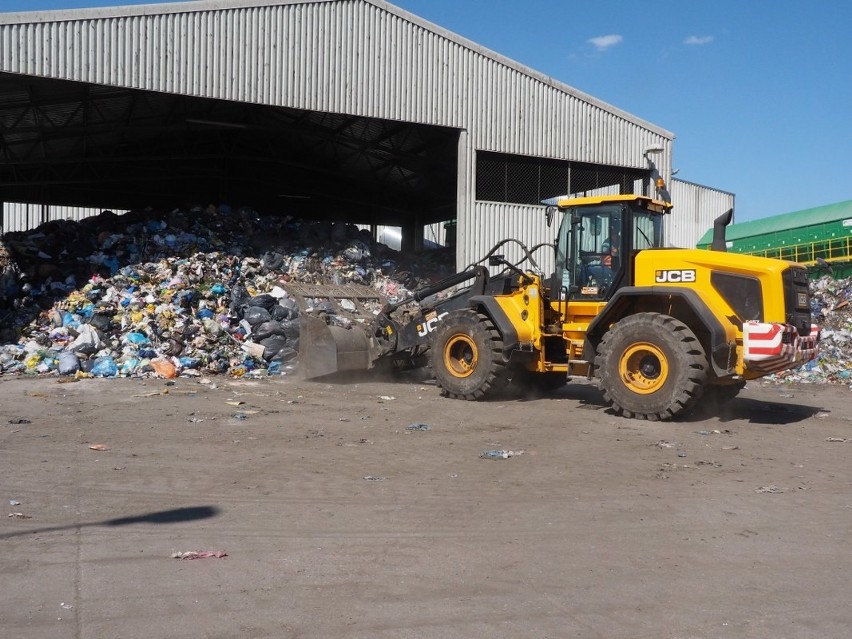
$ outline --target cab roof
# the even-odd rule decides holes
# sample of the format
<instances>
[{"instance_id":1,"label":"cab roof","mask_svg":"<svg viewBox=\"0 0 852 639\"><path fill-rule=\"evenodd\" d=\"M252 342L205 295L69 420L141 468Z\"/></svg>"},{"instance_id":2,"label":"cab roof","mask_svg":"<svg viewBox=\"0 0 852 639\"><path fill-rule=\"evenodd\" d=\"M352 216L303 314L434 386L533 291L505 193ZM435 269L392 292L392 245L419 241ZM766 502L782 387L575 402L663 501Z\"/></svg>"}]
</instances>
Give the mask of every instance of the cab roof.
<instances>
[{"instance_id":1,"label":"cab roof","mask_svg":"<svg viewBox=\"0 0 852 639\"><path fill-rule=\"evenodd\" d=\"M581 206L620 202L644 202L646 207L649 206L662 212L669 212L672 208L671 204L660 200L656 200L647 196L632 194L625 194L621 195L611 195L584 197L573 197L566 195L543 200L542 204L564 208L575 206Z\"/></svg>"}]
</instances>

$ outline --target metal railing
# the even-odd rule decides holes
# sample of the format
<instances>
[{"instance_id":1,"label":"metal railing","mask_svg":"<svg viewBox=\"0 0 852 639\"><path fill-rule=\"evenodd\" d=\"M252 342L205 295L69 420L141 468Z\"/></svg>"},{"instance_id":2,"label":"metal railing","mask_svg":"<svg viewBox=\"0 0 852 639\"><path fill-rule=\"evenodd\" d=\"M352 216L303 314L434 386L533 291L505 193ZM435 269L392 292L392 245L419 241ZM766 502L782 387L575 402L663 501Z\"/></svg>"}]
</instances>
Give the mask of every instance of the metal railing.
<instances>
[{"instance_id":1,"label":"metal railing","mask_svg":"<svg viewBox=\"0 0 852 639\"><path fill-rule=\"evenodd\" d=\"M786 246L747 251L738 251L746 254L798 262L808 265L817 263L820 259L827 262L852 260L852 236L849 237L818 241Z\"/></svg>"}]
</instances>

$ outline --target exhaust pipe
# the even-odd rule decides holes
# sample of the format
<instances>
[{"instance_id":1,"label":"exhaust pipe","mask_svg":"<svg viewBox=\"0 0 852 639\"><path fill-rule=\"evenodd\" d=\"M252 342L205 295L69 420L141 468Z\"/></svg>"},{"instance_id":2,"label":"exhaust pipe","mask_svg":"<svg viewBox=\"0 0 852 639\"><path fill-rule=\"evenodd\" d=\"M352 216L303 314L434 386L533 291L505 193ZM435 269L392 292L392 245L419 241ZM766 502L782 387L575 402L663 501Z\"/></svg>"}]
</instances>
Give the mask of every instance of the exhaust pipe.
<instances>
[{"instance_id":1,"label":"exhaust pipe","mask_svg":"<svg viewBox=\"0 0 852 639\"><path fill-rule=\"evenodd\" d=\"M722 252L727 252L726 237L726 227L731 223L733 216L733 209L729 209L727 212L718 217L714 221L713 236L711 250Z\"/></svg>"}]
</instances>

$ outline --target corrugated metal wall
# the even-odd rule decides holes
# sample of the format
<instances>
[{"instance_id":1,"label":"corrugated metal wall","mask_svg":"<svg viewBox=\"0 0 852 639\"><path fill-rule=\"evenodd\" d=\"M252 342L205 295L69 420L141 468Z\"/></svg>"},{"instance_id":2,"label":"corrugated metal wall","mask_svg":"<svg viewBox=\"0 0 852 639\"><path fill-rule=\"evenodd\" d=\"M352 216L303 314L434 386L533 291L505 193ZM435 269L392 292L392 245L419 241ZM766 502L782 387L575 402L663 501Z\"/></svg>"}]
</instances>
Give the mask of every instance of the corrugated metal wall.
<instances>
[{"instance_id":1,"label":"corrugated metal wall","mask_svg":"<svg viewBox=\"0 0 852 639\"><path fill-rule=\"evenodd\" d=\"M712 228L714 219L734 207L734 194L675 179L670 184L673 207L673 212L666 220L665 235L667 245L688 248L695 247L702 236L707 230Z\"/></svg>"},{"instance_id":2,"label":"corrugated metal wall","mask_svg":"<svg viewBox=\"0 0 852 639\"><path fill-rule=\"evenodd\" d=\"M458 264L459 269L479 261L499 242L508 238L520 240L529 248L545 242L549 245L534 252L533 257L547 276L553 271L554 259L552 245L556 236L559 221L555 219L553 227L547 227L544 214L544 207L533 207L506 203L476 202L469 219L459 221L459 228L478 229L478 232L460 232L458 241L463 247L462 253L467 257L466 261ZM519 263L524 255L517 244L510 242L496 251L514 263ZM528 268L530 264L524 263L521 268Z\"/></svg>"},{"instance_id":3,"label":"corrugated metal wall","mask_svg":"<svg viewBox=\"0 0 852 639\"><path fill-rule=\"evenodd\" d=\"M651 145L665 149L659 165L664 176L670 172L672 134L379 0L268 4L263 1L231 0L32 14L0 14L0 67L2 71L126 87L429 124L467 130L460 156L468 165L459 167L460 182L471 184L475 149L642 169L646 168L643 151ZM518 206L474 206L473 189L461 185L458 204L459 235L497 237L508 228L530 243L537 232L518 225ZM477 238L475 246L460 243L459 263L477 257L483 240Z\"/></svg>"},{"instance_id":4,"label":"corrugated metal wall","mask_svg":"<svg viewBox=\"0 0 852 639\"><path fill-rule=\"evenodd\" d=\"M46 222L58 220L73 220L78 221L85 218L98 215L106 209L81 207L7 202L3 202L2 206L3 218L0 233L31 230ZM117 214L127 213L126 210L108 209Z\"/></svg>"}]
</instances>

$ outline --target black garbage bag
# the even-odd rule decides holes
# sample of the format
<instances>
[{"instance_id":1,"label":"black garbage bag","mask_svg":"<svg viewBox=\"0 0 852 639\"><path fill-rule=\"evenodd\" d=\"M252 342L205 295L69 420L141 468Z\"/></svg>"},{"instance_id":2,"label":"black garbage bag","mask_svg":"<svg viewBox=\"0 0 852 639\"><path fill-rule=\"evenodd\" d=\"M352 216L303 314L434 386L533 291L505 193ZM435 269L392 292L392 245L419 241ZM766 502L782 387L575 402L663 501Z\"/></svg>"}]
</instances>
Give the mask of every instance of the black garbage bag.
<instances>
[{"instance_id":1,"label":"black garbage bag","mask_svg":"<svg viewBox=\"0 0 852 639\"><path fill-rule=\"evenodd\" d=\"M286 319L294 319L300 316L300 310L296 301L292 298L284 298L280 300L279 305L289 311L289 317Z\"/></svg>"},{"instance_id":2,"label":"black garbage bag","mask_svg":"<svg viewBox=\"0 0 852 639\"><path fill-rule=\"evenodd\" d=\"M243 285L237 284L232 287L231 292L230 312L234 314L242 307L248 304L251 296Z\"/></svg>"},{"instance_id":3,"label":"black garbage bag","mask_svg":"<svg viewBox=\"0 0 852 639\"><path fill-rule=\"evenodd\" d=\"M272 318L268 310L260 306L245 306L242 311L242 318L247 321L252 328L262 323L271 321Z\"/></svg>"},{"instance_id":4,"label":"black garbage bag","mask_svg":"<svg viewBox=\"0 0 852 639\"><path fill-rule=\"evenodd\" d=\"M286 338L286 334L282 326L277 321L271 320L252 327L252 336L253 340L260 342L268 338L275 336L280 336Z\"/></svg>"},{"instance_id":5,"label":"black garbage bag","mask_svg":"<svg viewBox=\"0 0 852 639\"><path fill-rule=\"evenodd\" d=\"M298 357L298 353L297 349L291 346L285 346L275 355L268 361L272 362L285 363L294 360Z\"/></svg>"},{"instance_id":6,"label":"black garbage bag","mask_svg":"<svg viewBox=\"0 0 852 639\"><path fill-rule=\"evenodd\" d=\"M88 323L90 324L99 331L105 333L109 333L111 326L111 316L103 313L97 312L93 314Z\"/></svg>"},{"instance_id":7,"label":"black garbage bag","mask_svg":"<svg viewBox=\"0 0 852 639\"><path fill-rule=\"evenodd\" d=\"M267 294L263 294L257 296L251 297L247 303L247 306L252 307L261 307L269 311L278 304L278 300L274 296Z\"/></svg>"},{"instance_id":8,"label":"black garbage bag","mask_svg":"<svg viewBox=\"0 0 852 639\"><path fill-rule=\"evenodd\" d=\"M271 251L264 254L261 259L263 268L269 271L279 270L283 264L284 256L277 252Z\"/></svg>"},{"instance_id":9,"label":"black garbage bag","mask_svg":"<svg viewBox=\"0 0 852 639\"><path fill-rule=\"evenodd\" d=\"M284 336L273 336L259 341L258 343L264 347L263 360L270 361L278 355L283 349L288 348L287 343L287 338Z\"/></svg>"},{"instance_id":10,"label":"black garbage bag","mask_svg":"<svg viewBox=\"0 0 852 639\"><path fill-rule=\"evenodd\" d=\"M290 319L291 313L290 309L280 305L276 305L271 311L271 316L274 321L281 321Z\"/></svg>"},{"instance_id":11,"label":"black garbage bag","mask_svg":"<svg viewBox=\"0 0 852 639\"><path fill-rule=\"evenodd\" d=\"M300 322L297 320L291 320L278 323L282 332L290 342L295 342L300 337Z\"/></svg>"}]
</instances>

